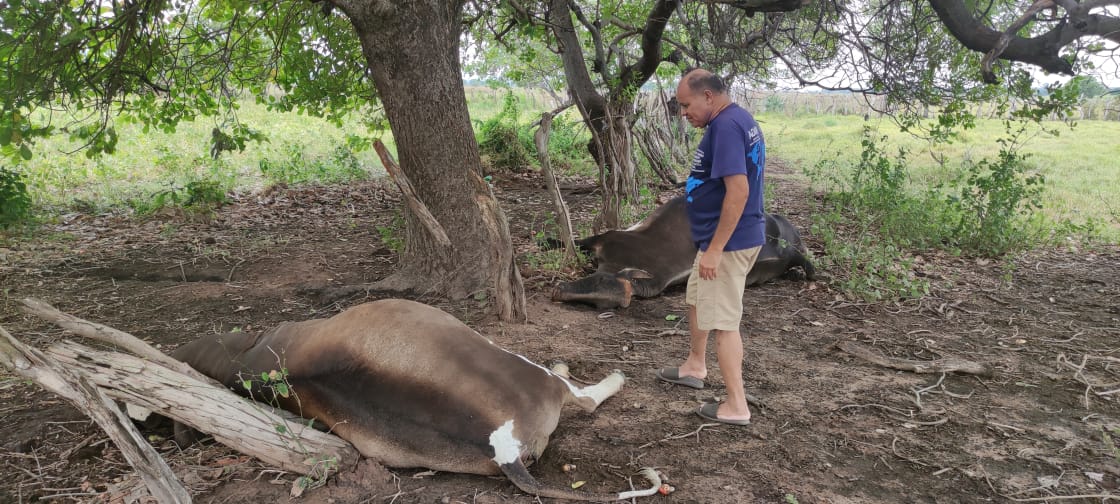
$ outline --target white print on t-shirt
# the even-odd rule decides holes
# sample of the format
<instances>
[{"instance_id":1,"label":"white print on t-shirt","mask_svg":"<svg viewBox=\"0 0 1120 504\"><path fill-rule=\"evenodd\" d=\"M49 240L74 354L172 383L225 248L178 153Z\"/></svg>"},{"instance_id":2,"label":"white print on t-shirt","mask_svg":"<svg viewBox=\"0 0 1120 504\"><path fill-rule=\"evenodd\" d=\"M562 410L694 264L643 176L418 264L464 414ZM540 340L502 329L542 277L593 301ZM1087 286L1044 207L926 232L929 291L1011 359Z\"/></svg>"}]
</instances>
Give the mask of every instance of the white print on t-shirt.
<instances>
[{"instance_id":1,"label":"white print on t-shirt","mask_svg":"<svg viewBox=\"0 0 1120 504\"><path fill-rule=\"evenodd\" d=\"M691 171L693 173L702 174L703 172L701 166L704 153L700 148L697 148L694 156Z\"/></svg>"}]
</instances>

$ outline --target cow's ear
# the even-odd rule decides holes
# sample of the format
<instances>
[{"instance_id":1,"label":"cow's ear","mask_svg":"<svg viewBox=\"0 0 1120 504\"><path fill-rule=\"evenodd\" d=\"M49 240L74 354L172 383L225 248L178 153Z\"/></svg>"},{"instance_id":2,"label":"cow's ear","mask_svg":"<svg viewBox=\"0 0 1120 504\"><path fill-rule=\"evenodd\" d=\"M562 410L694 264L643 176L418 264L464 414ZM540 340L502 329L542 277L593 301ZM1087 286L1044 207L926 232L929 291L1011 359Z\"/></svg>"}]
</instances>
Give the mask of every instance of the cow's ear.
<instances>
[{"instance_id":1,"label":"cow's ear","mask_svg":"<svg viewBox=\"0 0 1120 504\"><path fill-rule=\"evenodd\" d=\"M617 278L623 289L623 296L619 303L619 307L624 308L628 308L633 298L633 287L630 281L622 276Z\"/></svg>"},{"instance_id":2,"label":"cow's ear","mask_svg":"<svg viewBox=\"0 0 1120 504\"><path fill-rule=\"evenodd\" d=\"M617 275L619 277L629 279L631 280L636 279L649 279L653 278L652 274L642 269L634 268L627 268L618 272Z\"/></svg>"}]
</instances>

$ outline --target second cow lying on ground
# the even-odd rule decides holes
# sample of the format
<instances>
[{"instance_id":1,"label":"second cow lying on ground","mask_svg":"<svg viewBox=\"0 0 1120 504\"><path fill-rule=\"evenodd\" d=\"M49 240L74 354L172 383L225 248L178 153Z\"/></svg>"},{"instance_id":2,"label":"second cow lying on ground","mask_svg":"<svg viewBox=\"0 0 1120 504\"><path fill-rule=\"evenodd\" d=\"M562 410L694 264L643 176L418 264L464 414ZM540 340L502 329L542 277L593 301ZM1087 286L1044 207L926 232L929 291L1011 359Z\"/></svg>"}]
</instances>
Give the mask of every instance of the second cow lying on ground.
<instances>
[{"instance_id":1,"label":"second cow lying on ground","mask_svg":"<svg viewBox=\"0 0 1120 504\"><path fill-rule=\"evenodd\" d=\"M504 350L442 310L407 300L384 300L358 305L330 318L284 324L264 334L235 333L206 335L176 350L172 356L245 395L243 380L284 367L291 394L267 390L254 380L252 397L270 399L285 409L329 426L334 433L353 444L361 454L392 467L423 467L442 471L491 475L504 473L519 489L538 496L579 500L614 501L655 494L661 482L652 468L641 472L653 485L643 490L597 495L539 483L526 469L525 461L539 458L559 420L562 404L571 402L590 412L622 387L625 377L618 370L596 385L580 387L568 380L565 367L544 368L519 355ZM176 438L187 438L186 432L176 425Z\"/></svg>"},{"instance_id":2,"label":"second cow lying on ground","mask_svg":"<svg viewBox=\"0 0 1120 504\"><path fill-rule=\"evenodd\" d=\"M667 202L638 224L624 231L615 230L576 241L577 245L592 257L598 267L594 273L580 280L563 284L554 292L552 300L590 304L602 309L628 306L633 297L654 297L668 287L686 281L691 271L697 250L691 238L685 201L683 195ZM802 268L807 279L812 280L816 271L805 255L805 249L797 229L781 215L766 214L766 241L747 279L747 285L755 285L781 276L794 267Z\"/></svg>"}]
</instances>

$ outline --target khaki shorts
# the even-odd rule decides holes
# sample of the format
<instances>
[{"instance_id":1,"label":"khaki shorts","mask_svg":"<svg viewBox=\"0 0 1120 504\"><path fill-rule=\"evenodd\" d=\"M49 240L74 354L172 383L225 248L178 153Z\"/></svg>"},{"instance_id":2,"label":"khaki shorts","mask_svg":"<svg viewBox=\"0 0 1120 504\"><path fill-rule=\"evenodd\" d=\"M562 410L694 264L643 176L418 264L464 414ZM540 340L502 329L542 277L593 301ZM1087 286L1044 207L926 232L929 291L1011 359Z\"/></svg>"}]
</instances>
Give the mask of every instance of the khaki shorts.
<instances>
[{"instance_id":1,"label":"khaki shorts","mask_svg":"<svg viewBox=\"0 0 1120 504\"><path fill-rule=\"evenodd\" d=\"M687 285L686 303L696 307L697 320L691 321L693 328L704 330L719 330L738 331L741 322L743 310L743 297L747 275L755 263L761 249L760 246L743 250L724 252L717 270L717 277L713 280L702 280L699 274L699 262L702 253L698 250Z\"/></svg>"}]
</instances>

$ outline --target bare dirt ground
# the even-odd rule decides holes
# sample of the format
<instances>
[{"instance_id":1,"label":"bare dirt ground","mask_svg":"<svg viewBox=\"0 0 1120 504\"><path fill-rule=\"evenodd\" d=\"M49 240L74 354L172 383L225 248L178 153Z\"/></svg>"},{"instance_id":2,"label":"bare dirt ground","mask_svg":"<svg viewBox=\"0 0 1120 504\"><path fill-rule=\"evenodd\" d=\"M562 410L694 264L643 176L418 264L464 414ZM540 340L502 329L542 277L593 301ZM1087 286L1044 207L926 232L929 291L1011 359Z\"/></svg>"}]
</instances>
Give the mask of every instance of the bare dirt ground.
<instances>
[{"instance_id":1,"label":"bare dirt ground","mask_svg":"<svg viewBox=\"0 0 1120 504\"><path fill-rule=\"evenodd\" d=\"M867 304L842 297L825 282L776 281L746 292L747 391L761 400L751 427L705 426L692 410L724 392L713 357L708 389L698 391L657 383L650 373L658 367L676 364L686 354L687 338L671 331L687 329L682 288L607 314L589 308L550 303L549 290L569 273L547 271L531 266L532 234L544 227L549 210L540 180L531 175L499 180L496 188L512 227L530 297L528 324L501 324L474 300L449 302L427 292L405 296L443 308L502 345L540 362L564 358L577 378L595 381L617 367L630 377L624 390L591 415L572 409L565 414L543 459L530 468L538 479L560 486L586 480L585 490L626 490L640 466L660 467L677 489L673 495L651 497L648 502L712 503L739 502L819 503L870 502L1099 502L1120 496L1120 453L1110 440L1120 436L1120 248L1038 251L1013 259L1010 269L998 263L940 256L924 257L915 267L934 284L930 295L920 300ZM393 190L371 181L343 187L283 189L267 195L242 195L207 220L171 214L141 221L109 216L70 215L37 237L0 247L0 323L20 339L41 347L68 335L16 311L15 300L38 296L67 312L138 335L166 350L212 331L262 331L280 322L330 316L345 307L390 295L377 292L322 306L312 294L318 288L375 281L395 270L397 260L376 229L389 224L399 203ZM14 376L0 372L0 502L105 501L129 485L131 470L97 427L60 399ZM536 502L503 479L385 468L365 462L298 499L309 503ZM213 444L179 448L158 429L150 437L200 502L286 502L293 477ZM988 365L992 377L911 373L883 368L835 349L836 342L856 341L892 357L922 360L956 356ZM771 172L769 211L789 215L818 255L822 252L807 226L818 204L779 162ZM584 192L568 194L580 220L589 221L598 196Z\"/></svg>"}]
</instances>

